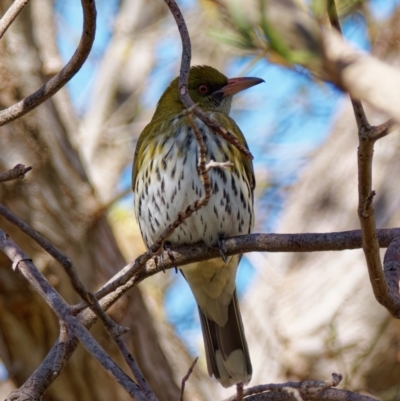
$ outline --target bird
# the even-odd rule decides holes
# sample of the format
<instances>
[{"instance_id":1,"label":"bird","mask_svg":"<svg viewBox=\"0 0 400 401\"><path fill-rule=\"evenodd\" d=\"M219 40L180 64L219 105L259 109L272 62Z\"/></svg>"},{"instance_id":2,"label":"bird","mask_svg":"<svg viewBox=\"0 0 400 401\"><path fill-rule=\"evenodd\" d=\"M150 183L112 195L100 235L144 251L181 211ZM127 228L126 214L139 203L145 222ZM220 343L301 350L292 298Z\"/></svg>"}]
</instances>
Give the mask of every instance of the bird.
<instances>
[{"instance_id":1,"label":"bird","mask_svg":"<svg viewBox=\"0 0 400 401\"><path fill-rule=\"evenodd\" d=\"M132 186L134 194L134 210L145 245L148 249L160 236L164 229L176 220L179 213L204 195L205 190L199 175L198 141L185 113L186 109L179 96L178 78L174 78L160 98L151 121L140 134L134 156L132 179ZM234 255L191 264L182 267L181 271L189 285L197 303L203 335L208 372L210 376L214 376L225 388L239 383L248 384L252 375L252 367L238 302L236 287L236 274L241 255ZM211 196L207 205L195 212L177 227L168 240L171 246L197 243L201 241L210 247L223 244L224 238L250 233L254 223L253 197L255 182L252 160L211 129L197 117L193 116L193 120L202 137L206 150L206 159L215 161L217 165L209 170ZM260 78L246 77L229 79L215 68L204 65L190 67L188 82L188 91L193 101L207 114L233 135L248 150L244 135L229 114L233 97L236 93L263 82ZM222 164L231 162L230 167Z\"/></svg>"}]
</instances>

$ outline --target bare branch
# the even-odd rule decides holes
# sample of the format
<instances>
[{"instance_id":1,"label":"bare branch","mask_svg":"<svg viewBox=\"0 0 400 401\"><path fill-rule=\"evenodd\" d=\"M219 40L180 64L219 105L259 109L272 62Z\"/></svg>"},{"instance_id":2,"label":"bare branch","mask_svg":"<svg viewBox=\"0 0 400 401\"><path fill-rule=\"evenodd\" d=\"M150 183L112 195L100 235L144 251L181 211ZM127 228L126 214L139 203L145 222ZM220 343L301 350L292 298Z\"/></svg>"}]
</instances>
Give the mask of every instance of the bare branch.
<instances>
[{"instance_id":1,"label":"bare branch","mask_svg":"<svg viewBox=\"0 0 400 401\"><path fill-rule=\"evenodd\" d=\"M144 377L132 354L129 351L125 343L119 336L114 339L119 349L136 380L140 387L144 395L148 401L158 401L157 398Z\"/></svg>"},{"instance_id":2,"label":"bare branch","mask_svg":"<svg viewBox=\"0 0 400 401\"><path fill-rule=\"evenodd\" d=\"M389 287L384 275L379 250L379 244L376 232L375 209L374 211L373 199L375 192L372 188L372 165L375 140L379 137L382 132L388 131L392 124L390 121L383 125L382 130L373 130L369 124L362 105L360 101L354 98L350 91L350 95L358 128L359 145L358 150L358 214L362 231L363 245L363 249L366 259L370 280L374 294L378 302L384 306L396 317L399 313L400 301L399 297L394 294L390 294ZM334 0L330 0L328 10L329 15L332 25L336 27L340 31L340 25L337 17L337 13ZM374 140L370 136L375 135ZM370 93L370 97L375 95Z\"/></svg>"},{"instance_id":3,"label":"bare branch","mask_svg":"<svg viewBox=\"0 0 400 401\"><path fill-rule=\"evenodd\" d=\"M26 165L19 164L15 165L12 169L2 173L0 173L0 182L10 181L13 180L18 179L22 179L24 178L26 173L30 171L32 168L31 166L27 167L24 166Z\"/></svg>"},{"instance_id":4,"label":"bare branch","mask_svg":"<svg viewBox=\"0 0 400 401\"><path fill-rule=\"evenodd\" d=\"M377 126L374 126L370 128L369 139L375 141L386 136L395 130L398 126L393 119L391 119L386 122Z\"/></svg>"},{"instance_id":5,"label":"bare branch","mask_svg":"<svg viewBox=\"0 0 400 401\"><path fill-rule=\"evenodd\" d=\"M175 0L164 0L168 6L175 19L181 37L182 45L182 56L179 80L179 93L182 102L187 109L194 109L193 113L209 127L220 135L228 142L235 146L241 153L251 160L253 159L251 152L233 135L219 124L206 113L195 105L188 92L188 80L190 68L191 54L191 43L187 27L183 16Z\"/></svg>"},{"instance_id":6,"label":"bare branch","mask_svg":"<svg viewBox=\"0 0 400 401\"><path fill-rule=\"evenodd\" d=\"M187 373L186 374L182 379L181 384L180 401L183 401L183 397L185 386L185 385L193 371L194 368L198 360L198 357L196 357L193 362L189 368Z\"/></svg>"},{"instance_id":7,"label":"bare branch","mask_svg":"<svg viewBox=\"0 0 400 401\"><path fill-rule=\"evenodd\" d=\"M30 0L15 0L14 2L9 8L0 21L0 40L8 28L12 23L14 20L29 1Z\"/></svg>"},{"instance_id":8,"label":"bare branch","mask_svg":"<svg viewBox=\"0 0 400 401\"><path fill-rule=\"evenodd\" d=\"M0 126L4 125L24 115L38 106L52 96L70 80L80 69L87 58L91 50L95 35L96 25L96 9L94 0L81 0L83 11L83 26L81 40L75 52L70 60L63 69L43 86L35 92L24 99L4 110L0 111Z\"/></svg>"},{"instance_id":9,"label":"bare branch","mask_svg":"<svg viewBox=\"0 0 400 401\"><path fill-rule=\"evenodd\" d=\"M346 249L359 249L362 245L361 230L356 230L347 232L314 234L253 234L227 239L225 241L227 256L254 251L282 252L286 251L295 252L328 251L338 251ZM105 310L112 306L124 293L144 279L162 270L153 260L148 260L144 269L138 268L132 278L116 289L114 285L120 278L134 267L141 265L136 261L128 264L101 289L95 295L98 299L102 298L99 305ZM169 258L169 252L164 252L164 270L201 260L211 259L219 256L219 247L209 248L205 245L197 244L195 245L177 247L172 251L173 261ZM43 388L47 388L55 378L52 374L54 361L57 355L58 343L56 343L38 368L27 381L21 389L35 387L37 383L41 382ZM388 247L393 238L400 237L400 229L381 229L377 233L381 247ZM64 363L70 358L79 343L73 335L67 342L65 346ZM97 319L91 310L85 310L79 320L88 328L92 326ZM345 400L346 393L328 393L333 400ZM86 308L86 303L81 303L74 308L76 313ZM354 393L350 393L355 401L371 401L373 398L354 398ZM269 396L262 399L277 399ZM328 400L324 393L322 399ZM114 287L114 293L109 289Z\"/></svg>"},{"instance_id":10,"label":"bare branch","mask_svg":"<svg viewBox=\"0 0 400 401\"><path fill-rule=\"evenodd\" d=\"M226 257L249 252L304 252L327 251L339 251L347 249L358 249L362 247L362 235L360 230L355 230L346 232L324 233L282 234L251 234L224 239ZM157 266L154 260L148 260L144 269L142 265L143 261L142 256L127 265L103 286L100 290L95 293L96 298L100 299L111 293L111 297L107 302L113 303L129 289L145 279L165 269L182 266L188 264L220 257L220 251L218 246L210 247L200 243L199 244L179 246L163 253L163 267ZM379 242L382 248L388 247L390 243L395 237L400 236L400 228L393 229L381 229L377 231ZM74 307L76 314L86 308L86 303L80 303Z\"/></svg>"},{"instance_id":11,"label":"bare branch","mask_svg":"<svg viewBox=\"0 0 400 401\"><path fill-rule=\"evenodd\" d=\"M334 0L327 0L327 9L331 25L334 29L329 30L322 27L297 2L292 0L283 2L278 0L270 0L266 5L256 21L249 20L249 26L263 26L269 49L268 55L274 60L279 60L284 65L292 67L296 64L301 64L314 73L317 78L332 82L351 96L359 127L368 125L360 101L364 101L376 108L386 113L395 121L400 122L398 110L400 109L400 72L396 68L352 47L343 39L338 16ZM252 46L265 53L265 41L250 40ZM258 31L254 28L250 28L246 33L246 38L253 36L258 38Z\"/></svg>"},{"instance_id":12,"label":"bare branch","mask_svg":"<svg viewBox=\"0 0 400 401\"><path fill-rule=\"evenodd\" d=\"M302 395L302 399L305 401L311 400L320 401L378 401L378 400L369 396L362 394L357 393L350 391L339 389L330 388L322 391L315 395ZM245 398L245 401L296 401L296 398L294 396L281 391L271 391L249 396Z\"/></svg>"},{"instance_id":13,"label":"bare branch","mask_svg":"<svg viewBox=\"0 0 400 401\"><path fill-rule=\"evenodd\" d=\"M0 214L10 222L15 225L37 242L40 246L56 259L64 268L75 290L101 321L117 345L120 351L149 401L156 401L156 397L148 385L136 362L123 341L120 336L128 330L116 324L103 310L94 295L88 291L80 280L74 267L71 261L56 248L52 243L42 236L26 223L13 214L0 204ZM60 321L60 337L56 360L54 364L54 372L58 374L62 366L65 353L65 344L68 326L64 321Z\"/></svg>"},{"instance_id":14,"label":"bare branch","mask_svg":"<svg viewBox=\"0 0 400 401\"><path fill-rule=\"evenodd\" d=\"M6 233L0 229L0 248L9 258L12 262L13 269L21 273L33 287L43 298L56 314L60 320L64 322L67 327L79 340L82 344L103 366L126 390L132 398L142 401L147 400L140 389L115 363L95 340L78 318L71 315L69 306L65 302L55 290L47 281L24 252L14 243Z\"/></svg>"},{"instance_id":15,"label":"bare branch","mask_svg":"<svg viewBox=\"0 0 400 401\"><path fill-rule=\"evenodd\" d=\"M62 369L64 361L65 355L65 346L68 339L68 330L66 325L64 321L61 320L59 323L60 323L60 330L58 342L57 353L53 366L53 375L58 376L60 373Z\"/></svg>"},{"instance_id":16,"label":"bare branch","mask_svg":"<svg viewBox=\"0 0 400 401\"><path fill-rule=\"evenodd\" d=\"M247 389L243 391L243 387L241 390L237 390L237 394L223 401L241 401L244 396L246 401L253 398L252 397L246 398L249 396L257 394L262 394L274 392L287 392L283 395L283 399L295 399L296 401L300 401L315 396L320 396L323 391L339 385L342 379L342 374L332 373L332 379L324 381L308 381L296 382L274 383L256 386ZM262 397L257 397L256 399L265 399Z\"/></svg>"}]
</instances>

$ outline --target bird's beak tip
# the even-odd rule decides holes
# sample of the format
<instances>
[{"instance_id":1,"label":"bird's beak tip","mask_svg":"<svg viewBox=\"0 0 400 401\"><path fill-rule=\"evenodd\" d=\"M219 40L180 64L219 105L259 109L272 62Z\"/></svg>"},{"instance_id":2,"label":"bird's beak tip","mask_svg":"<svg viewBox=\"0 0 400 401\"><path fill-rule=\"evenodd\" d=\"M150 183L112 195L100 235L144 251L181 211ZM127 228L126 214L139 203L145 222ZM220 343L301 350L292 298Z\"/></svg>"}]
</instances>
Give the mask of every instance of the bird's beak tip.
<instances>
[{"instance_id":1,"label":"bird's beak tip","mask_svg":"<svg viewBox=\"0 0 400 401\"><path fill-rule=\"evenodd\" d=\"M228 79L228 84L220 90L222 91L225 97L226 96L233 95L239 92L249 88L251 87L265 82L263 79L254 77L243 77L239 78L234 78Z\"/></svg>"}]
</instances>

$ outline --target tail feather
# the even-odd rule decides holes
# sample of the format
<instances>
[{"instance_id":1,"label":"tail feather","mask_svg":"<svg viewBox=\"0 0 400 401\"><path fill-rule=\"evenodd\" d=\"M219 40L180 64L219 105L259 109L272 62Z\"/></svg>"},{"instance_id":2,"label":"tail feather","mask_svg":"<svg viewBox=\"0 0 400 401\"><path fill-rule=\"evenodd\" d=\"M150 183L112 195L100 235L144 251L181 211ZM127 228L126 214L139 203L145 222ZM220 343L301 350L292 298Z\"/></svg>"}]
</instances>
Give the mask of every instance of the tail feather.
<instances>
[{"instance_id":1,"label":"tail feather","mask_svg":"<svg viewBox=\"0 0 400 401\"><path fill-rule=\"evenodd\" d=\"M228 308L228 319L226 324L222 327L213 321L207 318L199 307L199 311L205 347L208 371L211 376L215 376L218 381L225 387L230 387L238 382L242 382L246 384L250 381L252 373L252 368L246 338L245 338L243 325L237 299L236 290L231 301Z\"/></svg>"}]
</instances>

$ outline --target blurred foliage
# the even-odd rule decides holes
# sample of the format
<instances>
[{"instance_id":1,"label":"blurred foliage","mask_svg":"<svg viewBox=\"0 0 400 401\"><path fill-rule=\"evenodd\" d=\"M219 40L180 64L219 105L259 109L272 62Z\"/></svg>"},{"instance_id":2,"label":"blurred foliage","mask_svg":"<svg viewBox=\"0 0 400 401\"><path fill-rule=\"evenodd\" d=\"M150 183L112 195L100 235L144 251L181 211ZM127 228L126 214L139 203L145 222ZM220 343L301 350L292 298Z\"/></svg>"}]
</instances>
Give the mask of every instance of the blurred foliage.
<instances>
[{"instance_id":1,"label":"blurred foliage","mask_svg":"<svg viewBox=\"0 0 400 401\"><path fill-rule=\"evenodd\" d=\"M329 23L327 12L328 7L332 7L332 0L314 0L310 2L306 2L299 0L256 0L252 1L253 12L247 12L243 3L237 0L230 1L216 0L201 0L200 2L212 17L223 22L223 26L210 31L215 38L225 43L238 48L247 53L266 58L271 62L288 67L298 64L313 70L320 68L318 60L321 54L321 38L320 31L321 27ZM344 18L363 9L366 0L342 0L336 2L339 18Z\"/></svg>"}]
</instances>

